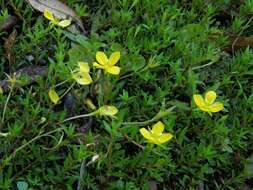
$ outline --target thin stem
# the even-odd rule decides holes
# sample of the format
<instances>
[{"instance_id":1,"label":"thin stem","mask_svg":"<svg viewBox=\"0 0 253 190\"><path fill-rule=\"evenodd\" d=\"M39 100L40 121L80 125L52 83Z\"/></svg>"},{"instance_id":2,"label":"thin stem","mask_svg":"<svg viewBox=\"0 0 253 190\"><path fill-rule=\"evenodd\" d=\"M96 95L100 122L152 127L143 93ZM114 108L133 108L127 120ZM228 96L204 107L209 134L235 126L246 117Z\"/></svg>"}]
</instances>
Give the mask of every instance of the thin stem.
<instances>
[{"instance_id":1,"label":"thin stem","mask_svg":"<svg viewBox=\"0 0 253 190\"><path fill-rule=\"evenodd\" d=\"M66 80L62 82L55 85L54 88L55 88L64 84L70 80Z\"/></svg>"},{"instance_id":2,"label":"thin stem","mask_svg":"<svg viewBox=\"0 0 253 190\"><path fill-rule=\"evenodd\" d=\"M152 123L155 119L156 118L152 118L152 119L140 122L125 122L121 124L124 125L138 125L142 126L147 125L150 123Z\"/></svg>"},{"instance_id":3,"label":"thin stem","mask_svg":"<svg viewBox=\"0 0 253 190\"><path fill-rule=\"evenodd\" d=\"M10 99L12 92L14 88L13 84L12 86L11 84L11 89L9 93L6 101L4 106L2 118L2 123L4 123L5 115L8 103Z\"/></svg>"},{"instance_id":4,"label":"thin stem","mask_svg":"<svg viewBox=\"0 0 253 190\"><path fill-rule=\"evenodd\" d=\"M79 179L78 183L77 190L81 190L83 186L82 182L85 175L85 157L82 161L79 174Z\"/></svg>"},{"instance_id":5,"label":"thin stem","mask_svg":"<svg viewBox=\"0 0 253 190\"><path fill-rule=\"evenodd\" d=\"M216 62L209 62L209 63L199 66L193 67L192 70L202 69L203 68L211 65L215 63Z\"/></svg>"},{"instance_id":6,"label":"thin stem","mask_svg":"<svg viewBox=\"0 0 253 190\"><path fill-rule=\"evenodd\" d=\"M46 136L47 136L58 131L60 131L64 129L62 128L58 128L56 129L51 131L43 134L42 135L40 131L39 135L35 137L23 145L16 149L13 153L14 156L18 151L19 151L24 148L28 145L40 138Z\"/></svg>"},{"instance_id":7,"label":"thin stem","mask_svg":"<svg viewBox=\"0 0 253 190\"><path fill-rule=\"evenodd\" d=\"M60 99L61 99L72 89L75 84L75 83L76 82L72 83L70 87L65 91L63 95L61 95Z\"/></svg>"},{"instance_id":8,"label":"thin stem","mask_svg":"<svg viewBox=\"0 0 253 190\"><path fill-rule=\"evenodd\" d=\"M61 123L64 123L68 121L75 120L75 119L89 117L94 115L98 112L96 111L86 114L79 115L68 118L62 121Z\"/></svg>"},{"instance_id":9,"label":"thin stem","mask_svg":"<svg viewBox=\"0 0 253 190\"><path fill-rule=\"evenodd\" d=\"M175 106L173 106L168 109L164 111L161 111L151 119L149 120L138 122L123 122L122 125L137 125L144 126L149 124L160 119L161 118L167 115L171 112L177 107Z\"/></svg>"}]
</instances>

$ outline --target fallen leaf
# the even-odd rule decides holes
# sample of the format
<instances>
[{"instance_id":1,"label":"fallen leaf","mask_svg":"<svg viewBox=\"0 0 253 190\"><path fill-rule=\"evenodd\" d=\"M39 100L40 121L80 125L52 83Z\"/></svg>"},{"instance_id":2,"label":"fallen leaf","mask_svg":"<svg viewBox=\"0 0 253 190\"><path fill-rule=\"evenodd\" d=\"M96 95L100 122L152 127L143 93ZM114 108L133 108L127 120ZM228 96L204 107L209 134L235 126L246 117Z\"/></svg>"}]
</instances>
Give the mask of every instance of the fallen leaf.
<instances>
[{"instance_id":1,"label":"fallen leaf","mask_svg":"<svg viewBox=\"0 0 253 190\"><path fill-rule=\"evenodd\" d=\"M17 32L15 31L13 31L5 41L4 46L5 52L5 56L6 58L9 62L9 64L13 64L15 61L15 57L13 53L12 49L15 43L17 35Z\"/></svg>"},{"instance_id":2,"label":"fallen leaf","mask_svg":"<svg viewBox=\"0 0 253 190\"><path fill-rule=\"evenodd\" d=\"M157 184L157 182L153 180L149 182L149 190L157 190L158 189Z\"/></svg>"},{"instance_id":3,"label":"fallen leaf","mask_svg":"<svg viewBox=\"0 0 253 190\"><path fill-rule=\"evenodd\" d=\"M2 30L7 31L5 30L9 30L17 24L19 20L19 18L15 16L10 16L3 22L3 25L2 23L0 27L0 31Z\"/></svg>"},{"instance_id":4,"label":"fallen leaf","mask_svg":"<svg viewBox=\"0 0 253 190\"><path fill-rule=\"evenodd\" d=\"M58 18L65 19L69 17L71 17L72 20L76 22L77 25L81 28L84 33L85 31L85 30L81 20L77 15L74 10L69 7L65 4L61 2L58 0L27 0L33 8L43 13L44 13L45 9L46 9L51 12L54 16Z\"/></svg>"},{"instance_id":5,"label":"fallen leaf","mask_svg":"<svg viewBox=\"0 0 253 190\"><path fill-rule=\"evenodd\" d=\"M253 36L248 37L244 36L240 36L242 37L234 37L230 38L230 42L228 46L224 48L225 51L230 53L237 50L244 48L246 48L252 46L253 46Z\"/></svg>"}]
</instances>

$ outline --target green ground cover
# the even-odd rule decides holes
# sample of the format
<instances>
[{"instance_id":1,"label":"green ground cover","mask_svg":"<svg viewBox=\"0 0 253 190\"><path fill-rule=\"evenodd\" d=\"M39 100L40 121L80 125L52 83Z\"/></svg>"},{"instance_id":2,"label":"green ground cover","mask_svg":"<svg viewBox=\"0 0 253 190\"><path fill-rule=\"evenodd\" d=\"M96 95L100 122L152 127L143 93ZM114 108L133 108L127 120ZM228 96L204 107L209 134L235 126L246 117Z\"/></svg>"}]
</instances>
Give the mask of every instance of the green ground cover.
<instances>
[{"instance_id":1,"label":"green ground cover","mask_svg":"<svg viewBox=\"0 0 253 190\"><path fill-rule=\"evenodd\" d=\"M112 190L124 189L129 190L179 190L183 189L196 190L253 190L253 54L251 49L253 28L253 0L248 0L207 0L105 0L65 0L64 3L73 8L82 21L84 32L75 26L75 22L64 28L53 24L39 12L35 10L24 0L0 0L0 120L0 189L36 189L69 190L73 189ZM12 27L3 28L10 16L14 16L17 20ZM209 95L209 102L204 102L195 94ZM158 122L158 126L152 135L141 128L150 129ZM101 52L108 56L113 55L108 63ZM163 122L164 133L160 134ZM78 118L74 117L87 114Z\"/></svg>"}]
</instances>

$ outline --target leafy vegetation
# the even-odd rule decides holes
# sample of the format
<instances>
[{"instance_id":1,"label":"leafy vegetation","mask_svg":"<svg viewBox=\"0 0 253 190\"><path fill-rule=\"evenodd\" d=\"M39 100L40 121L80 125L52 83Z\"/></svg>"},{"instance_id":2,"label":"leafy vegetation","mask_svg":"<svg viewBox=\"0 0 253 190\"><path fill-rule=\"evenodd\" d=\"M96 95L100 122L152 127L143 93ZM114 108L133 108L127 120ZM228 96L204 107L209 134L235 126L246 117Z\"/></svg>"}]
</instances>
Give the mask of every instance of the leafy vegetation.
<instances>
[{"instance_id":1,"label":"leafy vegetation","mask_svg":"<svg viewBox=\"0 0 253 190\"><path fill-rule=\"evenodd\" d=\"M202 190L225 189L253 189L253 108L253 55L251 46L253 4L252 0L239 1L229 0L211 1L194 0L190 1L164 0L92 0L88 1L74 0L63 1L69 6L73 8L83 22L86 33L79 32L73 20L71 26L69 20L60 21L48 12L46 17L51 18L52 23L41 13L34 10L23 0L0 0L0 77L1 81L0 100L0 189L92 189L125 189L129 190L178 189ZM18 20L12 28L2 29L9 16L15 16ZM207 96L211 94L211 99L204 100L199 94ZM39 69L39 77L34 78L32 74ZM214 104L219 104L219 109L210 108Z\"/></svg>"}]
</instances>

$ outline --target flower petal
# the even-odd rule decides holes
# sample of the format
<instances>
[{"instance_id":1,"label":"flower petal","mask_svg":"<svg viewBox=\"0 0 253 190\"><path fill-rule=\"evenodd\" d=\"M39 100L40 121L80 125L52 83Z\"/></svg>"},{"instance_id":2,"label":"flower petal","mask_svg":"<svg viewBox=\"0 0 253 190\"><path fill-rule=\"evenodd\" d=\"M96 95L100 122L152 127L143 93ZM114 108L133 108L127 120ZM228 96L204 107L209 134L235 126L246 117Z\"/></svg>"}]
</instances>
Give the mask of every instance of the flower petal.
<instances>
[{"instance_id":1,"label":"flower petal","mask_svg":"<svg viewBox=\"0 0 253 190\"><path fill-rule=\"evenodd\" d=\"M108 64L108 59L105 53L101 51L98 51L96 54L96 59L100 65L104 65Z\"/></svg>"},{"instance_id":2,"label":"flower petal","mask_svg":"<svg viewBox=\"0 0 253 190\"><path fill-rule=\"evenodd\" d=\"M119 61L120 57L120 52L119 51L117 52L112 53L109 59L109 65L113 66L114 65Z\"/></svg>"},{"instance_id":3,"label":"flower petal","mask_svg":"<svg viewBox=\"0 0 253 190\"><path fill-rule=\"evenodd\" d=\"M152 133L157 135L161 135L162 131L163 133L164 128L164 124L160 121L157 122L157 123L152 126L152 130L151 131Z\"/></svg>"},{"instance_id":4,"label":"flower petal","mask_svg":"<svg viewBox=\"0 0 253 190\"><path fill-rule=\"evenodd\" d=\"M69 26L71 24L71 20L69 19L65 19L67 20L63 20L57 23L57 25L64 28L65 27Z\"/></svg>"},{"instance_id":5,"label":"flower petal","mask_svg":"<svg viewBox=\"0 0 253 190\"><path fill-rule=\"evenodd\" d=\"M212 91L208 91L205 95L205 102L209 105L213 104L216 98L217 97L216 92Z\"/></svg>"},{"instance_id":6,"label":"flower petal","mask_svg":"<svg viewBox=\"0 0 253 190\"><path fill-rule=\"evenodd\" d=\"M214 113L217 112L221 111L224 107L223 103L219 102L217 102L213 103L213 104L209 106L210 111Z\"/></svg>"},{"instance_id":7,"label":"flower petal","mask_svg":"<svg viewBox=\"0 0 253 190\"><path fill-rule=\"evenodd\" d=\"M149 140L153 140L153 138L151 136L151 132L150 132L146 129L145 128L141 128L140 131L140 132L144 138L148 139Z\"/></svg>"},{"instance_id":8,"label":"flower petal","mask_svg":"<svg viewBox=\"0 0 253 190\"><path fill-rule=\"evenodd\" d=\"M161 135L158 140L160 143L161 144L166 142L172 139L173 135L170 133L165 133Z\"/></svg>"},{"instance_id":9,"label":"flower petal","mask_svg":"<svg viewBox=\"0 0 253 190\"><path fill-rule=\"evenodd\" d=\"M72 75L73 79L75 79L77 83L78 83L82 85L90 85L88 84L92 83L92 79L90 75L88 74L90 73L82 72L76 72L78 73L73 73Z\"/></svg>"},{"instance_id":10,"label":"flower petal","mask_svg":"<svg viewBox=\"0 0 253 190\"><path fill-rule=\"evenodd\" d=\"M47 9L45 9L44 12L44 17L51 21L54 21L55 20L53 15L52 12L51 12Z\"/></svg>"},{"instance_id":11,"label":"flower petal","mask_svg":"<svg viewBox=\"0 0 253 190\"><path fill-rule=\"evenodd\" d=\"M119 75L120 71L120 67L116 66L111 66L106 68L105 67L106 72L107 72L114 75Z\"/></svg>"},{"instance_id":12,"label":"flower petal","mask_svg":"<svg viewBox=\"0 0 253 190\"><path fill-rule=\"evenodd\" d=\"M149 141L149 142L157 145L161 145L162 143L159 141L160 140L152 137L151 138Z\"/></svg>"},{"instance_id":13,"label":"flower petal","mask_svg":"<svg viewBox=\"0 0 253 190\"><path fill-rule=\"evenodd\" d=\"M95 106L90 98L88 98L85 103L86 103L87 107L92 110L95 110L96 108L96 106Z\"/></svg>"},{"instance_id":14,"label":"flower petal","mask_svg":"<svg viewBox=\"0 0 253 190\"><path fill-rule=\"evenodd\" d=\"M206 106L205 102L202 96L198 94L194 94L196 95L193 95L193 98L195 103L198 107L202 107Z\"/></svg>"},{"instance_id":15,"label":"flower petal","mask_svg":"<svg viewBox=\"0 0 253 190\"><path fill-rule=\"evenodd\" d=\"M79 68L81 73L82 72L87 72L87 74L90 70L89 64L86 62L78 62Z\"/></svg>"},{"instance_id":16,"label":"flower petal","mask_svg":"<svg viewBox=\"0 0 253 190\"><path fill-rule=\"evenodd\" d=\"M104 69L104 66L97 63L98 62L93 62L93 67L100 68L100 69Z\"/></svg>"},{"instance_id":17,"label":"flower petal","mask_svg":"<svg viewBox=\"0 0 253 190\"><path fill-rule=\"evenodd\" d=\"M60 99L58 95L54 89L50 89L48 93L50 100L55 104L57 104Z\"/></svg>"},{"instance_id":18,"label":"flower petal","mask_svg":"<svg viewBox=\"0 0 253 190\"><path fill-rule=\"evenodd\" d=\"M114 106L110 106L107 105L103 106L98 109L98 113L101 115L113 116L118 113L118 109Z\"/></svg>"}]
</instances>

